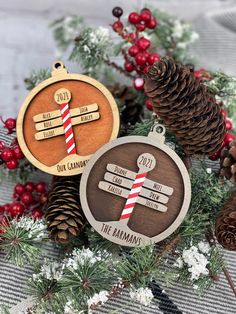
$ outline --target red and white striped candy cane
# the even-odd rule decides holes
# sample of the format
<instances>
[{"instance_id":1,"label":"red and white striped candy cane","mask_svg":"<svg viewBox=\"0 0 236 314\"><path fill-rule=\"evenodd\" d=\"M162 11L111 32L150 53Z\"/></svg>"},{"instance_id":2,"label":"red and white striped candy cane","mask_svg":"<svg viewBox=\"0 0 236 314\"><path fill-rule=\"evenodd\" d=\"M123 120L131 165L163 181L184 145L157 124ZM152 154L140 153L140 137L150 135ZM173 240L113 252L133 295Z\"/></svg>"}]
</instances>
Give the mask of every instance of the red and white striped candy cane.
<instances>
[{"instance_id":1,"label":"red and white striped candy cane","mask_svg":"<svg viewBox=\"0 0 236 314\"><path fill-rule=\"evenodd\" d=\"M138 173L135 178L135 180L132 186L131 190L129 194L125 205L121 215L120 218L120 220L127 219L129 219L132 213L138 197L144 182L147 174L147 172L143 172L145 173Z\"/></svg>"},{"instance_id":2,"label":"red and white striped candy cane","mask_svg":"<svg viewBox=\"0 0 236 314\"><path fill-rule=\"evenodd\" d=\"M64 130L65 134L65 139L67 150L68 155L75 154L76 154L76 149L74 135L71 121L71 117L69 105L69 102L71 98L71 94L69 90L62 88L58 90L57 90L54 96L55 101L60 105L60 111L63 123Z\"/></svg>"},{"instance_id":3,"label":"red and white striped candy cane","mask_svg":"<svg viewBox=\"0 0 236 314\"><path fill-rule=\"evenodd\" d=\"M137 173L126 202L123 210L120 217L120 220L125 220L125 219L129 220L136 204L137 198L138 198L143 185L148 172L152 170L155 167L156 163L154 156L148 153L144 153L139 156L137 160L137 164L139 168L139 172Z\"/></svg>"},{"instance_id":4,"label":"red and white striped candy cane","mask_svg":"<svg viewBox=\"0 0 236 314\"><path fill-rule=\"evenodd\" d=\"M74 154L76 153L76 149L75 144L74 135L71 122L71 116L69 108L69 105L66 103L60 105L61 116L63 121L63 125L65 134L67 150L68 155Z\"/></svg>"}]
</instances>

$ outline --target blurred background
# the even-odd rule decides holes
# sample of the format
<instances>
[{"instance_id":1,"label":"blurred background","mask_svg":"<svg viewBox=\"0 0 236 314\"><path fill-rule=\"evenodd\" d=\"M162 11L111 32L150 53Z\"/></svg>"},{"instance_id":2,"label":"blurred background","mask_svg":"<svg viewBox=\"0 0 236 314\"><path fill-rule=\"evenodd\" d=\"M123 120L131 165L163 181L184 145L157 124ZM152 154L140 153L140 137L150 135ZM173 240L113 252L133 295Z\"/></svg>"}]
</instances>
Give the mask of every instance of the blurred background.
<instances>
[{"instance_id":1,"label":"blurred background","mask_svg":"<svg viewBox=\"0 0 236 314\"><path fill-rule=\"evenodd\" d=\"M51 67L52 62L58 57L54 40L49 25L53 20L62 16L73 14L83 16L87 25L100 25L108 27L113 20L111 12L113 7L117 5L122 7L127 14L133 9L140 9L147 5L166 10L169 13L177 16L193 23L193 28L199 33L200 38L191 48L192 54L197 56L199 66L211 70L223 69L228 74L236 74L236 56L235 52L236 46L236 0L143 0L112 0L108 1L102 0L33 0L14 0L8 1L0 0L0 36L1 40L0 55L0 86L2 97L0 104L0 112L5 118L10 116L15 117L27 93L24 83L24 78L28 77L32 70ZM77 64L68 62L64 59L70 71L79 71Z\"/></svg>"}]
</instances>

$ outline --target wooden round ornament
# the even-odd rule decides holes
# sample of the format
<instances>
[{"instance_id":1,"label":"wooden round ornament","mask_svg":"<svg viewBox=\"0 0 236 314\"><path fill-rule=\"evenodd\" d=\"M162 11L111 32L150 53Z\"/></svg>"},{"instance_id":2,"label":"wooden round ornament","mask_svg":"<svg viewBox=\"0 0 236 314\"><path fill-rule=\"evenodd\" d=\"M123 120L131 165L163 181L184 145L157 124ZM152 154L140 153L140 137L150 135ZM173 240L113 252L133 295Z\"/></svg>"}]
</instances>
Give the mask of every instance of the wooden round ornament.
<instances>
[{"instance_id":1,"label":"wooden round ornament","mask_svg":"<svg viewBox=\"0 0 236 314\"><path fill-rule=\"evenodd\" d=\"M160 241L172 234L179 226L187 213L191 197L191 186L188 172L183 162L173 150L164 143L165 128L158 124L153 129L147 137L141 136L130 136L117 139L100 148L92 157L86 167L82 176L80 188L81 204L87 219L96 231L109 240L120 245L129 246L141 246Z\"/></svg>"},{"instance_id":2,"label":"wooden round ornament","mask_svg":"<svg viewBox=\"0 0 236 314\"><path fill-rule=\"evenodd\" d=\"M25 100L20 110L17 121L17 135L20 146L25 155L32 164L38 168L48 173L55 175L67 176L82 173L84 168L92 154L109 141L117 137L119 130L119 111L114 99L109 91L100 82L87 76L78 74L69 74L61 61L56 61L53 66L52 77L42 82L31 91Z\"/></svg>"}]
</instances>

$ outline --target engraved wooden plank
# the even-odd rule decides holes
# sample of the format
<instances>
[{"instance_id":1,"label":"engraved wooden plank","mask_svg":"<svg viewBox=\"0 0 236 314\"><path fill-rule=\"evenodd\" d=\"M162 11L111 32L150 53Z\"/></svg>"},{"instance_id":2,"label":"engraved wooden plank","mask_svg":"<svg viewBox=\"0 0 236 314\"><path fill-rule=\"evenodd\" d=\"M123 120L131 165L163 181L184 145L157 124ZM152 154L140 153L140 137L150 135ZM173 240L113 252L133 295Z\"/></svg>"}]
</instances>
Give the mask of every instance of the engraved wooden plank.
<instances>
[{"instance_id":1,"label":"engraved wooden plank","mask_svg":"<svg viewBox=\"0 0 236 314\"><path fill-rule=\"evenodd\" d=\"M173 194L173 188L167 186L151 180L147 178L146 178L143 186L149 189L165 194L169 196ZM136 175L136 173L127 169L120 167L114 164L108 164L106 168L107 168L107 170L111 172L119 175L129 179L134 180Z\"/></svg>"},{"instance_id":2,"label":"engraved wooden plank","mask_svg":"<svg viewBox=\"0 0 236 314\"><path fill-rule=\"evenodd\" d=\"M77 116L78 116L92 112L93 112L98 110L98 105L95 103L85 106L72 109L70 111L72 117ZM60 110L54 110L54 111L42 113L34 116L33 119L34 122L39 122L48 120L56 118L61 116ZM37 127L36 128L37 130Z\"/></svg>"},{"instance_id":3,"label":"engraved wooden plank","mask_svg":"<svg viewBox=\"0 0 236 314\"><path fill-rule=\"evenodd\" d=\"M41 140L50 138L64 134L64 130L63 126L56 128L38 132L35 135L35 139L37 140ZM71 121L72 125L76 125L97 120L101 117L100 116L99 112L95 112L88 114L72 118Z\"/></svg>"},{"instance_id":4,"label":"engraved wooden plank","mask_svg":"<svg viewBox=\"0 0 236 314\"><path fill-rule=\"evenodd\" d=\"M104 181L100 181L98 187L102 190L121 197L126 198L128 197L130 191L124 188L120 187ZM158 211L165 212L167 211L167 207L166 206L151 200L143 198L144 197L138 196L136 203L140 204Z\"/></svg>"},{"instance_id":5,"label":"engraved wooden plank","mask_svg":"<svg viewBox=\"0 0 236 314\"><path fill-rule=\"evenodd\" d=\"M134 182L130 180L125 178L118 175L113 174L108 172L106 172L104 176L104 179L107 181L123 187L131 189L133 183ZM169 198L165 195L155 192L149 190L144 187L143 186L140 192L140 195L161 203L165 204L168 202Z\"/></svg>"}]
</instances>

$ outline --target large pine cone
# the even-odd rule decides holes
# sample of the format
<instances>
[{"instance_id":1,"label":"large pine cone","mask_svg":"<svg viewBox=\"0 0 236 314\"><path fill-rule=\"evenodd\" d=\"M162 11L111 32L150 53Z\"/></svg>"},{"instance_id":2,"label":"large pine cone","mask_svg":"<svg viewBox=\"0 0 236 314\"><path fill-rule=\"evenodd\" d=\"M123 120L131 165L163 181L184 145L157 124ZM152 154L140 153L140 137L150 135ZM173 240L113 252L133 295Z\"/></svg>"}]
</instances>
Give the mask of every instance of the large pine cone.
<instances>
[{"instance_id":1,"label":"large pine cone","mask_svg":"<svg viewBox=\"0 0 236 314\"><path fill-rule=\"evenodd\" d=\"M221 213L217 219L216 222L215 232L218 242L226 249L235 251L236 249L236 193L235 191L225 205Z\"/></svg>"},{"instance_id":2,"label":"large pine cone","mask_svg":"<svg viewBox=\"0 0 236 314\"><path fill-rule=\"evenodd\" d=\"M220 112L220 106L216 102L215 98L210 92L205 85L200 82L194 75L187 66L177 63L171 57L163 57L160 62L154 64L149 70L145 78L145 92L152 102L154 111L168 128L175 134L178 140L183 147L187 155L199 154L210 155L219 150L226 132L225 122L223 116Z\"/></svg>"},{"instance_id":3,"label":"large pine cone","mask_svg":"<svg viewBox=\"0 0 236 314\"><path fill-rule=\"evenodd\" d=\"M137 103L137 94L133 88L129 86L117 84L115 84L111 86L108 86L108 88L113 95L113 97L118 100L116 101L118 102L121 109L121 123L125 125L131 124L132 125L138 122L141 122L141 117L143 113L143 108L142 104Z\"/></svg>"},{"instance_id":4,"label":"large pine cone","mask_svg":"<svg viewBox=\"0 0 236 314\"><path fill-rule=\"evenodd\" d=\"M48 197L47 209L45 215L45 219L47 223L48 229L53 240L57 242L64 243L68 243L71 239L79 234L86 224L86 220L81 207L80 200L79 190L80 180L80 176L74 176L69 178L65 177L55 177L54 180L51 191Z\"/></svg>"},{"instance_id":5,"label":"large pine cone","mask_svg":"<svg viewBox=\"0 0 236 314\"><path fill-rule=\"evenodd\" d=\"M233 183L236 183L236 141L234 140L230 142L229 146L224 148L221 153L221 170L220 172L222 176L229 180Z\"/></svg>"}]
</instances>

